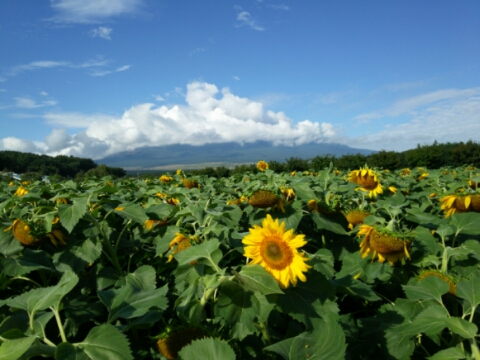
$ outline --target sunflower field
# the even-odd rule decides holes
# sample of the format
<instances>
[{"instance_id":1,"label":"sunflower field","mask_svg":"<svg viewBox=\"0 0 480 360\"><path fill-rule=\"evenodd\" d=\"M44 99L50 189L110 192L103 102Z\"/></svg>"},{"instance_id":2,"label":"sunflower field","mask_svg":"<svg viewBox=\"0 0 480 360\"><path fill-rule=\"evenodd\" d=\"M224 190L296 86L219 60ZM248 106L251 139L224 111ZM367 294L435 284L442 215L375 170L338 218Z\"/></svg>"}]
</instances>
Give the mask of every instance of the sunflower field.
<instances>
[{"instance_id":1,"label":"sunflower field","mask_svg":"<svg viewBox=\"0 0 480 360\"><path fill-rule=\"evenodd\" d=\"M392 171L366 167L343 172L330 167L318 172L274 173L265 161L258 162L259 174L247 173L219 179L203 176L190 176L181 171L156 178L87 179L81 182L0 182L0 360L31 359L206 359L211 360L250 359L465 359L480 359L478 337L480 294L480 171L471 166L436 169L417 168Z\"/></svg>"}]
</instances>

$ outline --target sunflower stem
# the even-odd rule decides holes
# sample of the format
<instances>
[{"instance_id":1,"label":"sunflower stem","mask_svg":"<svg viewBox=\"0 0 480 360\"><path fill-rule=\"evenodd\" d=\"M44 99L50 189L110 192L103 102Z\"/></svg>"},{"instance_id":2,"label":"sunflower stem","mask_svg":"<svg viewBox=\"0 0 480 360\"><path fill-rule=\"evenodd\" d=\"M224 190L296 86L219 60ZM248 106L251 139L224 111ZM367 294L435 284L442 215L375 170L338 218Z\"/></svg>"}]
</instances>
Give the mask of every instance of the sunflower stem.
<instances>
[{"instance_id":1,"label":"sunflower stem","mask_svg":"<svg viewBox=\"0 0 480 360\"><path fill-rule=\"evenodd\" d=\"M267 326L266 320L265 322L261 322L260 321L259 326L262 333L262 336L267 346L271 344L271 340L268 329L268 324Z\"/></svg>"},{"instance_id":2,"label":"sunflower stem","mask_svg":"<svg viewBox=\"0 0 480 360\"><path fill-rule=\"evenodd\" d=\"M59 303L53 307L49 308L54 312L54 314L56 321L60 334L62 341L63 342L67 342L67 340L63 327L61 319L58 308Z\"/></svg>"},{"instance_id":3,"label":"sunflower stem","mask_svg":"<svg viewBox=\"0 0 480 360\"><path fill-rule=\"evenodd\" d=\"M447 273L449 257L448 252L448 250L451 248L447 246L447 247L444 248L444 251L442 257L442 262L441 269L440 271L445 274Z\"/></svg>"}]
</instances>

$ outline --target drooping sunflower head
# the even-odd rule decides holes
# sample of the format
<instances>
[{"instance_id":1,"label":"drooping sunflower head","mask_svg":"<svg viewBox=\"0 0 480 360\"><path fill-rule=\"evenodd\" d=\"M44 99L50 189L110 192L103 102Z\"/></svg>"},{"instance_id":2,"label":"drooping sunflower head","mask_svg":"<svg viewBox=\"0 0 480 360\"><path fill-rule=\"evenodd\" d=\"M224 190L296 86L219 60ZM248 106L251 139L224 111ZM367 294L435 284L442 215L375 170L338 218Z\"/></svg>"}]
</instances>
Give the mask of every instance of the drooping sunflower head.
<instances>
[{"instance_id":1,"label":"drooping sunflower head","mask_svg":"<svg viewBox=\"0 0 480 360\"><path fill-rule=\"evenodd\" d=\"M417 279L420 281L428 277L438 277L449 285L449 293L453 295L456 295L456 280L452 277L446 274L445 274L438 270L434 269L424 269L420 271L421 272L417 275Z\"/></svg>"},{"instance_id":2,"label":"drooping sunflower head","mask_svg":"<svg viewBox=\"0 0 480 360\"><path fill-rule=\"evenodd\" d=\"M261 190L263 189L255 191L252 195L248 197L247 203L256 208L260 208L265 209L270 208L273 210L278 207L281 211L285 213L284 203L283 199L276 194L272 191L268 190Z\"/></svg>"},{"instance_id":3,"label":"drooping sunflower head","mask_svg":"<svg viewBox=\"0 0 480 360\"><path fill-rule=\"evenodd\" d=\"M368 192L368 197L376 196L379 194L383 193L383 186L381 185L377 175L375 172L368 168L362 168L360 169L351 171L348 177L348 181L355 183L360 185L360 190Z\"/></svg>"},{"instance_id":4,"label":"drooping sunflower head","mask_svg":"<svg viewBox=\"0 0 480 360\"><path fill-rule=\"evenodd\" d=\"M351 231L356 226L362 224L366 217L367 217L371 214L366 211L357 209L353 209L345 213L345 217L349 223L348 227Z\"/></svg>"},{"instance_id":5,"label":"drooping sunflower head","mask_svg":"<svg viewBox=\"0 0 480 360\"><path fill-rule=\"evenodd\" d=\"M167 201L168 204L174 206L178 206L176 205L180 204L180 200L176 198L171 197L173 198L168 198Z\"/></svg>"},{"instance_id":6,"label":"drooping sunflower head","mask_svg":"<svg viewBox=\"0 0 480 360\"><path fill-rule=\"evenodd\" d=\"M66 241L66 237L62 230L61 230L58 228L53 228L50 233L45 234L47 235L47 236L53 244L57 247L59 246L59 244L64 246L67 245Z\"/></svg>"},{"instance_id":7,"label":"drooping sunflower head","mask_svg":"<svg viewBox=\"0 0 480 360\"><path fill-rule=\"evenodd\" d=\"M262 172L268 169L269 167L268 163L263 160L259 160L261 161L258 161L257 165L256 165L258 170Z\"/></svg>"},{"instance_id":8,"label":"drooping sunflower head","mask_svg":"<svg viewBox=\"0 0 480 360\"><path fill-rule=\"evenodd\" d=\"M408 249L411 243L411 239L403 234L393 232L385 228L375 227L368 225L360 225L360 230L356 236L364 235L363 239L360 245L360 254L364 258L373 253L372 262L378 255L378 260L382 263L386 260L393 266L395 262L399 261L405 257L410 258Z\"/></svg>"},{"instance_id":9,"label":"drooping sunflower head","mask_svg":"<svg viewBox=\"0 0 480 360\"><path fill-rule=\"evenodd\" d=\"M296 195L293 189L291 188L285 187L281 187L281 191L283 195L284 199L287 204L289 204L295 199Z\"/></svg>"},{"instance_id":10,"label":"drooping sunflower head","mask_svg":"<svg viewBox=\"0 0 480 360\"><path fill-rule=\"evenodd\" d=\"M188 179L184 178L183 180L182 178L182 182L186 188L191 189L195 187L200 188L200 186L196 181L192 179Z\"/></svg>"},{"instance_id":11,"label":"drooping sunflower head","mask_svg":"<svg viewBox=\"0 0 480 360\"><path fill-rule=\"evenodd\" d=\"M19 196L23 196L27 194L28 194L29 191L24 187L23 186L19 186L14 194L14 195Z\"/></svg>"},{"instance_id":12,"label":"drooping sunflower head","mask_svg":"<svg viewBox=\"0 0 480 360\"><path fill-rule=\"evenodd\" d=\"M169 247L171 251L171 252L168 258L167 262L171 262L174 259L173 255L186 249L192 246L192 243L198 243L199 241L197 237L193 236L188 237L180 233L176 233L176 235L174 239L170 242ZM197 263L194 260L191 264L193 265Z\"/></svg>"},{"instance_id":13,"label":"drooping sunflower head","mask_svg":"<svg viewBox=\"0 0 480 360\"><path fill-rule=\"evenodd\" d=\"M455 213L476 212L480 212L480 194L474 194L462 196L458 196L454 194L443 197L439 201L442 203L441 208L445 213L445 217L449 217Z\"/></svg>"},{"instance_id":14,"label":"drooping sunflower head","mask_svg":"<svg viewBox=\"0 0 480 360\"><path fill-rule=\"evenodd\" d=\"M400 175L404 177L410 174L411 173L411 169L407 168L405 168L400 171Z\"/></svg>"},{"instance_id":15,"label":"drooping sunflower head","mask_svg":"<svg viewBox=\"0 0 480 360\"><path fill-rule=\"evenodd\" d=\"M194 328L184 328L170 333L168 333L157 341L157 347L159 351L166 359L170 360L174 360L178 358L178 353L183 347L188 345L194 340L200 339L205 337L205 334L202 330Z\"/></svg>"},{"instance_id":16,"label":"drooping sunflower head","mask_svg":"<svg viewBox=\"0 0 480 360\"><path fill-rule=\"evenodd\" d=\"M5 231L12 230L14 237L20 242L24 245L29 246L38 245L41 241L40 239L36 238L31 234L31 230L30 226L24 221L20 219L15 219L11 227L7 228Z\"/></svg>"},{"instance_id":17,"label":"drooping sunflower head","mask_svg":"<svg viewBox=\"0 0 480 360\"><path fill-rule=\"evenodd\" d=\"M425 172L423 172L418 176L417 180L420 181L424 179L429 176L429 173Z\"/></svg>"},{"instance_id":18,"label":"drooping sunflower head","mask_svg":"<svg viewBox=\"0 0 480 360\"><path fill-rule=\"evenodd\" d=\"M244 256L250 259L249 265L258 264L265 268L274 278L282 288L287 288L291 284L296 285L298 280L305 282L306 278L305 274L311 266L307 265L308 258L306 258L304 252L299 253L298 249L307 243L304 238L304 235L296 235L292 229L286 231L284 222L279 223L278 219L273 220L271 216L267 215L266 219L264 219L261 226L256 225L248 231L251 231L242 241L245 246Z\"/></svg>"}]
</instances>

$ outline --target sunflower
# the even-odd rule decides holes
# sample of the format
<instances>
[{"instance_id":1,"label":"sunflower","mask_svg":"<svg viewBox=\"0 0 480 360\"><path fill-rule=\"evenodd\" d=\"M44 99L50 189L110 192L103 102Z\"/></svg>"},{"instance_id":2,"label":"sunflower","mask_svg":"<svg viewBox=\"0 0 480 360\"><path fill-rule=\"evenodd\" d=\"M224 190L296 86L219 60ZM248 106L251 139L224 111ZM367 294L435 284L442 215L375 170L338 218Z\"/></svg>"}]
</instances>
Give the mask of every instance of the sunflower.
<instances>
[{"instance_id":1,"label":"sunflower","mask_svg":"<svg viewBox=\"0 0 480 360\"><path fill-rule=\"evenodd\" d=\"M449 285L449 293L453 295L456 295L456 282L454 278L435 269L428 269L426 270L421 270L421 272L417 275L417 279L420 281L428 277L438 277Z\"/></svg>"},{"instance_id":2,"label":"sunflower","mask_svg":"<svg viewBox=\"0 0 480 360\"><path fill-rule=\"evenodd\" d=\"M378 255L379 262L383 263L386 260L392 265L406 256L410 259L408 248L412 241L404 236L404 235L396 233L384 228L379 228L368 225L361 225L357 236L364 235L364 237L360 245L360 253L363 259L373 252L372 262Z\"/></svg>"},{"instance_id":3,"label":"sunflower","mask_svg":"<svg viewBox=\"0 0 480 360\"><path fill-rule=\"evenodd\" d=\"M284 200L289 204L293 201L296 196L296 195L293 189L292 188L288 188L282 187L281 190L284 197Z\"/></svg>"},{"instance_id":4,"label":"sunflower","mask_svg":"<svg viewBox=\"0 0 480 360\"><path fill-rule=\"evenodd\" d=\"M448 195L439 200L439 201L443 203L441 207L445 214L445 217L449 217L455 213L476 212L480 212L480 194L475 194L473 195L460 196L454 195Z\"/></svg>"},{"instance_id":5,"label":"sunflower","mask_svg":"<svg viewBox=\"0 0 480 360\"><path fill-rule=\"evenodd\" d=\"M268 163L263 160L260 160L257 164L257 169L262 172L268 169L269 167Z\"/></svg>"},{"instance_id":6,"label":"sunflower","mask_svg":"<svg viewBox=\"0 0 480 360\"><path fill-rule=\"evenodd\" d=\"M376 196L379 194L383 193L383 188L378 179L377 174L370 169L366 168L362 168L360 169L351 171L348 177L348 180L361 186L360 190L367 191L369 197Z\"/></svg>"},{"instance_id":7,"label":"sunflower","mask_svg":"<svg viewBox=\"0 0 480 360\"><path fill-rule=\"evenodd\" d=\"M405 168L400 171L400 175L404 177L410 174L411 173L411 169L407 168Z\"/></svg>"},{"instance_id":8,"label":"sunflower","mask_svg":"<svg viewBox=\"0 0 480 360\"><path fill-rule=\"evenodd\" d=\"M59 243L62 245L66 245L66 238L64 234L60 229L56 228L55 228L49 233L47 233L47 236L53 244L54 244L57 248Z\"/></svg>"},{"instance_id":9,"label":"sunflower","mask_svg":"<svg viewBox=\"0 0 480 360\"><path fill-rule=\"evenodd\" d=\"M163 337L157 341L157 346L159 351L165 358L169 360L173 360L178 358L178 352L185 346L190 344L194 340L200 339L205 337L205 333L201 330L193 328L184 328L171 333L167 334Z\"/></svg>"},{"instance_id":10,"label":"sunflower","mask_svg":"<svg viewBox=\"0 0 480 360\"><path fill-rule=\"evenodd\" d=\"M180 202L180 200L176 198L171 198L167 199L167 204L174 206L177 206Z\"/></svg>"},{"instance_id":11,"label":"sunflower","mask_svg":"<svg viewBox=\"0 0 480 360\"><path fill-rule=\"evenodd\" d=\"M194 187L200 188L200 186L196 181L192 179L188 179L184 178L183 180L182 178L182 182L186 188L191 189Z\"/></svg>"},{"instance_id":12,"label":"sunflower","mask_svg":"<svg viewBox=\"0 0 480 360\"><path fill-rule=\"evenodd\" d=\"M292 229L285 231L285 222L279 223L278 219L274 220L269 214L263 221L262 226L254 225L254 227L249 229L250 233L241 240L245 246L245 251L244 256L250 259L249 265L259 264L272 275L282 288L288 288L291 282L295 287L298 280L305 282L307 277L303 274L311 267L305 263L308 259L303 252L299 254L298 249L307 243L304 238L304 235L295 235Z\"/></svg>"},{"instance_id":13,"label":"sunflower","mask_svg":"<svg viewBox=\"0 0 480 360\"><path fill-rule=\"evenodd\" d=\"M152 228L157 225L164 225L167 223L166 219L163 220L147 219L144 223L143 227L148 231L151 231Z\"/></svg>"},{"instance_id":14,"label":"sunflower","mask_svg":"<svg viewBox=\"0 0 480 360\"><path fill-rule=\"evenodd\" d=\"M424 179L430 175L426 172L423 172L419 175L421 176L418 176L417 180L420 181Z\"/></svg>"},{"instance_id":15,"label":"sunflower","mask_svg":"<svg viewBox=\"0 0 480 360\"><path fill-rule=\"evenodd\" d=\"M160 176L159 180L163 183L167 183L173 180L173 178L171 176L163 175L161 176Z\"/></svg>"},{"instance_id":16,"label":"sunflower","mask_svg":"<svg viewBox=\"0 0 480 360\"><path fill-rule=\"evenodd\" d=\"M28 194L28 190L24 187L23 186L19 186L14 194L14 195L18 196L22 196Z\"/></svg>"},{"instance_id":17,"label":"sunflower","mask_svg":"<svg viewBox=\"0 0 480 360\"><path fill-rule=\"evenodd\" d=\"M14 237L24 245L29 246L40 244L40 240L31 235L31 230L29 225L20 219L14 219L12 226L8 227L5 232L12 230Z\"/></svg>"},{"instance_id":18,"label":"sunflower","mask_svg":"<svg viewBox=\"0 0 480 360\"><path fill-rule=\"evenodd\" d=\"M283 199L278 196L270 190L257 190L248 198L247 202L252 206L256 208L260 208L265 209L270 208L273 210L278 207L284 214L285 212L284 203Z\"/></svg>"},{"instance_id":19,"label":"sunflower","mask_svg":"<svg viewBox=\"0 0 480 360\"><path fill-rule=\"evenodd\" d=\"M388 189L390 193L395 194L397 192L397 188L394 186L389 186Z\"/></svg>"},{"instance_id":20,"label":"sunflower","mask_svg":"<svg viewBox=\"0 0 480 360\"><path fill-rule=\"evenodd\" d=\"M348 227L351 231L356 226L363 223L364 219L370 215L371 214L363 210L355 209L353 209L349 211L344 215L348 222L349 223Z\"/></svg>"},{"instance_id":21,"label":"sunflower","mask_svg":"<svg viewBox=\"0 0 480 360\"><path fill-rule=\"evenodd\" d=\"M172 251L169 256L167 262L171 262L173 259L173 255L184 250L192 246L192 241L199 242L198 238L194 236L188 237L180 233L176 233L176 237L170 242L169 246ZM191 262L192 265L196 264L196 260Z\"/></svg>"}]
</instances>

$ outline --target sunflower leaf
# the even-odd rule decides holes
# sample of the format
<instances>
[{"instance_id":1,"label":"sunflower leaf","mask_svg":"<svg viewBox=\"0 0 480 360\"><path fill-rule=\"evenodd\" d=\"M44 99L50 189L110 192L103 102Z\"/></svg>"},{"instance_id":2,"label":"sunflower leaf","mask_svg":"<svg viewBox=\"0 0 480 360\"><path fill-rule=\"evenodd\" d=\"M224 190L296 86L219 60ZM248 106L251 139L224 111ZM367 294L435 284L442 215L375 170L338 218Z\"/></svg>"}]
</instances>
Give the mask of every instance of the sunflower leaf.
<instances>
[{"instance_id":1,"label":"sunflower leaf","mask_svg":"<svg viewBox=\"0 0 480 360\"><path fill-rule=\"evenodd\" d=\"M28 350L35 340L37 336L30 336L26 337L22 337L11 339L4 339L0 348L0 360L17 360Z\"/></svg>"},{"instance_id":2,"label":"sunflower leaf","mask_svg":"<svg viewBox=\"0 0 480 360\"><path fill-rule=\"evenodd\" d=\"M457 228L457 232L469 235L478 235L480 232L480 213L469 212L467 213L456 213L452 215L450 223Z\"/></svg>"},{"instance_id":3,"label":"sunflower leaf","mask_svg":"<svg viewBox=\"0 0 480 360\"><path fill-rule=\"evenodd\" d=\"M257 291L264 295L275 294L283 294L283 292L271 274L266 271L262 266L257 264L253 265L247 265L242 267L240 273L234 272L235 277L248 289L255 292Z\"/></svg>"},{"instance_id":4,"label":"sunflower leaf","mask_svg":"<svg viewBox=\"0 0 480 360\"><path fill-rule=\"evenodd\" d=\"M404 285L402 286L408 299L416 301L417 300L434 300L440 304L442 304L441 296L449 291L449 285L444 281L437 277L428 277L414 285Z\"/></svg>"},{"instance_id":5,"label":"sunflower leaf","mask_svg":"<svg viewBox=\"0 0 480 360\"><path fill-rule=\"evenodd\" d=\"M67 204L62 204L58 206L58 213L60 220L61 224L71 233L73 229L86 212L87 210L88 196L84 195L86 196L79 197L73 200L73 205Z\"/></svg>"},{"instance_id":6,"label":"sunflower leaf","mask_svg":"<svg viewBox=\"0 0 480 360\"><path fill-rule=\"evenodd\" d=\"M182 349L179 353L179 359L184 360L190 359L201 360L235 360L236 358L235 354L233 350L228 343L222 340L211 338L203 338L205 339L194 340L191 344L184 347Z\"/></svg>"}]
</instances>

